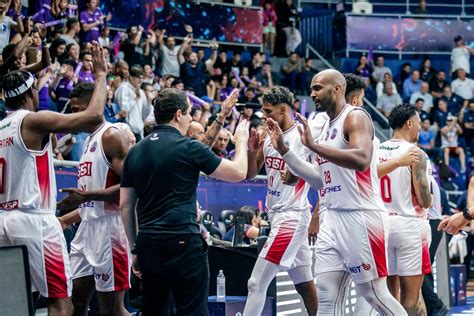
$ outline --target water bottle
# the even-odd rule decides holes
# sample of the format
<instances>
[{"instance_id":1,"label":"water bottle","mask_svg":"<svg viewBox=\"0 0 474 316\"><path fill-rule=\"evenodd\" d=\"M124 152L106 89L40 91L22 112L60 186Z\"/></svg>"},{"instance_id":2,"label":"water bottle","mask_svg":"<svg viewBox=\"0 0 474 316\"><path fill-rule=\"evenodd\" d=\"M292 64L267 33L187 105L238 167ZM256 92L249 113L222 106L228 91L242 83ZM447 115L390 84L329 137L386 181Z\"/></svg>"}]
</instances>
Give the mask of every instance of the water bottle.
<instances>
[{"instance_id":1,"label":"water bottle","mask_svg":"<svg viewBox=\"0 0 474 316\"><path fill-rule=\"evenodd\" d=\"M217 276L217 302L225 302L225 277L223 271L224 270L219 270L219 272Z\"/></svg>"}]
</instances>

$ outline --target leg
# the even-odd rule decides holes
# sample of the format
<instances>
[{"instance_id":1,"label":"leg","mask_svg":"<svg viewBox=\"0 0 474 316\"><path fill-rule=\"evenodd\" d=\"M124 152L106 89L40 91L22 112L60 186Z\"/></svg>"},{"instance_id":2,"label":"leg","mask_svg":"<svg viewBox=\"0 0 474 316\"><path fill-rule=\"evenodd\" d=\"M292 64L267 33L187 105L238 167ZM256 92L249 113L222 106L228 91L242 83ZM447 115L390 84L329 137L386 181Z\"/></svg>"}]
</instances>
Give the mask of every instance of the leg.
<instances>
[{"instance_id":1,"label":"leg","mask_svg":"<svg viewBox=\"0 0 474 316\"><path fill-rule=\"evenodd\" d=\"M72 301L74 305L74 316L88 316L88 307L93 294L95 289L95 282L93 276L87 276L79 278L73 280L73 290Z\"/></svg>"},{"instance_id":2,"label":"leg","mask_svg":"<svg viewBox=\"0 0 474 316\"><path fill-rule=\"evenodd\" d=\"M356 289L379 314L384 315L399 316L403 316L408 315L403 308L391 294L388 290L386 282L386 278L379 278L365 283L356 284Z\"/></svg>"},{"instance_id":3,"label":"leg","mask_svg":"<svg viewBox=\"0 0 474 316\"><path fill-rule=\"evenodd\" d=\"M47 301L47 305L48 315L51 316L69 316L73 315L74 308L71 299L69 298L60 299L48 298Z\"/></svg>"},{"instance_id":4,"label":"leg","mask_svg":"<svg viewBox=\"0 0 474 316\"><path fill-rule=\"evenodd\" d=\"M318 296L318 316L341 316L345 315L345 303L350 280L350 274L344 271L333 271L331 272L327 272L321 273L316 276L316 280Z\"/></svg>"},{"instance_id":5,"label":"leg","mask_svg":"<svg viewBox=\"0 0 474 316\"><path fill-rule=\"evenodd\" d=\"M124 306L124 297L125 291L113 291L111 292L98 292L98 298L100 307L101 315L106 316L128 316L130 315Z\"/></svg>"},{"instance_id":6,"label":"leg","mask_svg":"<svg viewBox=\"0 0 474 316\"><path fill-rule=\"evenodd\" d=\"M450 152L449 148L445 148L443 149L444 153L444 161L446 165L449 165L449 157L450 153L449 150Z\"/></svg>"},{"instance_id":7,"label":"leg","mask_svg":"<svg viewBox=\"0 0 474 316\"><path fill-rule=\"evenodd\" d=\"M267 51L268 47L269 36L268 34L270 33L264 33L263 36L263 52L265 53Z\"/></svg>"},{"instance_id":8,"label":"leg","mask_svg":"<svg viewBox=\"0 0 474 316\"><path fill-rule=\"evenodd\" d=\"M387 285L390 292L394 298L396 298L400 303L400 281L398 276L388 276L387 279Z\"/></svg>"},{"instance_id":9,"label":"leg","mask_svg":"<svg viewBox=\"0 0 474 316\"><path fill-rule=\"evenodd\" d=\"M423 275L417 275L413 276L399 276L400 282L400 302L407 312L409 316L416 316L417 305L420 291L423 280Z\"/></svg>"},{"instance_id":10,"label":"leg","mask_svg":"<svg viewBox=\"0 0 474 316\"><path fill-rule=\"evenodd\" d=\"M315 316L317 312L317 297L316 288L312 274L310 266L298 266L288 271L288 273L293 282L298 293L302 297L307 311L309 316Z\"/></svg>"},{"instance_id":11,"label":"leg","mask_svg":"<svg viewBox=\"0 0 474 316\"><path fill-rule=\"evenodd\" d=\"M465 156L464 151L462 147L458 147L456 150L456 152L459 156L460 161L461 165L461 172L465 172L466 168L465 161Z\"/></svg>"},{"instance_id":12,"label":"leg","mask_svg":"<svg viewBox=\"0 0 474 316\"><path fill-rule=\"evenodd\" d=\"M270 39L270 53L272 57L274 53L275 39L275 33L271 32L273 33L269 33Z\"/></svg>"},{"instance_id":13,"label":"leg","mask_svg":"<svg viewBox=\"0 0 474 316\"><path fill-rule=\"evenodd\" d=\"M273 279L280 270L280 266L264 259L260 257L258 257L250 278L248 282L248 298L245 307L243 315L246 316L251 316L260 315L263 309L265 303L266 295L267 290L269 285Z\"/></svg>"}]
</instances>

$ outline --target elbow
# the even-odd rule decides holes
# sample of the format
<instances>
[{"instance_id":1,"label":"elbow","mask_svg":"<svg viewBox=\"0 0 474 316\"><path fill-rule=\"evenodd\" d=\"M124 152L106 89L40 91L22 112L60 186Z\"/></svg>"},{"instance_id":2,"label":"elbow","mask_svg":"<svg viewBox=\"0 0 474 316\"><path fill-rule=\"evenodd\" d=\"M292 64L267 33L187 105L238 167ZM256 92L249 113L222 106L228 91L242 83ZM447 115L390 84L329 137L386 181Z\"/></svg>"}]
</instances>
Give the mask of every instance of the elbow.
<instances>
[{"instance_id":1,"label":"elbow","mask_svg":"<svg viewBox=\"0 0 474 316\"><path fill-rule=\"evenodd\" d=\"M354 166L356 171L361 172L365 172L369 169L370 165L370 161L366 162L364 161L360 161L362 162L355 162L355 166Z\"/></svg>"},{"instance_id":2,"label":"elbow","mask_svg":"<svg viewBox=\"0 0 474 316\"><path fill-rule=\"evenodd\" d=\"M247 179L247 171L245 170L243 171L237 171L232 177L232 179L230 179L230 182L234 182L235 183L243 181Z\"/></svg>"}]
</instances>

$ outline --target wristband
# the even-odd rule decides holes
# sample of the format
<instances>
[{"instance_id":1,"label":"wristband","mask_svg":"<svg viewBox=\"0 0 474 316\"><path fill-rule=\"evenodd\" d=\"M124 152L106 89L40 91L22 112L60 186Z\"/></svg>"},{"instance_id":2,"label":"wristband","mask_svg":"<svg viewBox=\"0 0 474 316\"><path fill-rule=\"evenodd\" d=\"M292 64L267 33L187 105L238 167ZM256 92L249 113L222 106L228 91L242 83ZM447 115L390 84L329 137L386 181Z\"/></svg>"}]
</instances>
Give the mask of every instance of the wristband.
<instances>
[{"instance_id":1,"label":"wristband","mask_svg":"<svg viewBox=\"0 0 474 316\"><path fill-rule=\"evenodd\" d=\"M470 221L473 220L473 219L469 212L469 210L466 206L466 208L464 208L462 212L463 212L463 216L465 219Z\"/></svg>"}]
</instances>

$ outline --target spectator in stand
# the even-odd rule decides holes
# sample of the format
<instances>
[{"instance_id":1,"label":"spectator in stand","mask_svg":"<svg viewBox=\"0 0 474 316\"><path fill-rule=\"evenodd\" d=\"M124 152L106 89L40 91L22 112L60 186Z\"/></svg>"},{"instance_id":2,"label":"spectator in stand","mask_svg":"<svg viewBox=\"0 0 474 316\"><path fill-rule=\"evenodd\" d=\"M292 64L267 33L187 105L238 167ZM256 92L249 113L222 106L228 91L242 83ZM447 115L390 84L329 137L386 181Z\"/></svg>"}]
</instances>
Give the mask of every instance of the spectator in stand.
<instances>
[{"instance_id":1,"label":"spectator in stand","mask_svg":"<svg viewBox=\"0 0 474 316\"><path fill-rule=\"evenodd\" d=\"M203 48L199 48L197 51L197 56L199 61L203 61L203 62L205 61L204 57L205 59L205 50Z\"/></svg>"},{"instance_id":2,"label":"spectator in stand","mask_svg":"<svg viewBox=\"0 0 474 316\"><path fill-rule=\"evenodd\" d=\"M427 57L423 62L420 69L420 78L421 80L426 82L430 82L433 77L435 76L436 72L436 70L435 69L431 67L431 63L429 59Z\"/></svg>"},{"instance_id":3,"label":"spectator in stand","mask_svg":"<svg viewBox=\"0 0 474 316\"><path fill-rule=\"evenodd\" d=\"M372 76L372 77L376 83L382 82L386 73L389 73L392 77L392 74L391 69L385 66L384 63L384 57L382 56L378 56L376 60L376 64L373 69Z\"/></svg>"},{"instance_id":4,"label":"spectator in stand","mask_svg":"<svg viewBox=\"0 0 474 316\"><path fill-rule=\"evenodd\" d=\"M427 119L429 119L429 113L423 110L424 104L424 99L420 98L416 100L415 101L415 106L419 114L421 122Z\"/></svg>"},{"instance_id":5,"label":"spectator in stand","mask_svg":"<svg viewBox=\"0 0 474 316\"><path fill-rule=\"evenodd\" d=\"M191 47L192 37L188 35L184 40L180 48L178 55L178 59L181 66L180 67L181 78L186 88L192 88L198 97L202 97L207 95L206 82L206 71L209 66L211 69L216 60L218 45L214 40L211 44L212 53L209 59L204 62L199 62L196 53L192 52L188 54L187 58L184 57L184 52Z\"/></svg>"},{"instance_id":6,"label":"spectator in stand","mask_svg":"<svg viewBox=\"0 0 474 316\"><path fill-rule=\"evenodd\" d=\"M419 92L421 88L422 82L420 79L420 75L419 71L415 70L414 70L411 76L404 81L403 86L403 97L404 101L406 101L410 100L412 94L416 92Z\"/></svg>"},{"instance_id":7,"label":"spectator in stand","mask_svg":"<svg viewBox=\"0 0 474 316\"><path fill-rule=\"evenodd\" d=\"M428 14L428 11L426 5L426 0L420 0L419 2L419 6L416 10L415 13L418 14Z\"/></svg>"},{"instance_id":8,"label":"spectator in stand","mask_svg":"<svg viewBox=\"0 0 474 316\"><path fill-rule=\"evenodd\" d=\"M440 129L441 129L446 126L449 113L448 112L446 100L440 99L438 103L438 108L435 112L435 121Z\"/></svg>"},{"instance_id":9,"label":"spectator in stand","mask_svg":"<svg viewBox=\"0 0 474 316\"><path fill-rule=\"evenodd\" d=\"M155 75L154 75L152 67L148 64L145 64L143 68L144 70L144 78L143 82L147 82L148 83L153 84L154 78Z\"/></svg>"},{"instance_id":10,"label":"spectator in stand","mask_svg":"<svg viewBox=\"0 0 474 316\"><path fill-rule=\"evenodd\" d=\"M466 73L468 77L470 73L470 56L474 51L474 50L467 46L464 41L463 37L460 35L458 35L454 38L455 46L452 51L451 58L451 67L452 79L456 79L458 69L463 69Z\"/></svg>"},{"instance_id":11,"label":"spectator in stand","mask_svg":"<svg viewBox=\"0 0 474 316\"><path fill-rule=\"evenodd\" d=\"M273 57L274 51L275 40L276 32L276 26L277 16L273 6L273 1L269 0L266 0L264 4L263 17L263 29L264 43L263 48L264 52L269 51Z\"/></svg>"},{"instance_id":12,"label":"spectator in stand","mask_svg":"<svg viewBox=\"0 0 474 316\"><path fill-rule=\"evenodd\" d=\"M305 63L301 70L300 79L300 87L299 92L304 95L310 95L311 93L311 81L315 74L319 71L313 67L313 63L312 59L308 58L305 58Z\"/></svg>"},{"instance_id":13,"label":"spectator in stand","mask_svg":"<svg viewBox=\"0 0 474 316\"><path fill-rule=\"evenodd\" d=\"M0 3L0 24L1 28L0 35L0 55L4 48L9 44L10 40L10 36L11 30L18 33L23 33L23 23L20 16L21 5L16 6L14 14L14 20L7 16L8 9L11 2L10 1L2 0Z\"/></svg>"},{"instance_id":14,"label":"spectator in stand","mask_svg":"<svg viewBox=\"0 0 474 316\"><path fill-rule=\"evenodd\" d=\"M370 78L364 78L364 82L366 86L366 88L364 92L365 98L369 100L372 104L376 104L377 100L376 92L370 83Z\"/></svg>"},{"instance_id":15,"label":"spectator in stand","mask_svg":"<svg viewBox=\"0 0 474 316\"><path fill-rule=\"evenodd\" d=\"M367 58L365 55L361 55L359 59L359 61L355 69L355 74L364 78L370 78L372 71L372 67L371 63L369 63Z\"/></svg>"},{"instance_id":16,"label":"spectator in stand","mask_svg":"<svg viewBox=\"0 0 474 316\"><path fill-rule=\"evenodd\" d=\"M90 52L86 51L82 53L81 54L80 58L83 64L81 70L78 75L78 82L81 83L94 83L95 81L95 77L92 71L92 56Z\"/></svg>"},{"instance_id":17,"label":"spectator in stand","mask_svg":"<svg viewBox=\"0 0 474 316\"><path fill-rule=\"evenodd\" d=\"M151 106L152 106L152 101L156 98L158 91L156 91L156 90L151 83L145 82L143 81L140 88L141 88L142 91L144 91L147 101L148 105ZM180 79L176 79L173 83L173 88L176 88L176 81Z\"/></svg>"},{"instance_id":18,"label":"spectator in stand","mask_svg":"<svg viewBox=\"0 0 474 316\"><path fill-rule=\"evenodd\" d=\"M222 75L230 73L230 68L229 63L230 63L227 57L227 52L225 51L221 51L214 65L214 68L215 74L220 75Z\"/></svg>"},{"instance_id":19,"label":"spectator in stand","mask_svg":"<svg viewBox=\"0 0 474 316\"><path fill-rule=\"evenodd\" d=\"M53 81L50 86L50 95L52 99L56 102L56 112L63 112L65 105L69 103L70 99L70 94L73 88L73 84L74 68L75 63L72 61L66 61L61 65L59 73L56 74L56 77ZM70 111L67 112L70 113Z\"/></svg>"},{"instance_id":20,"label":"spectator in stand","mask_svg":"<svg viewBox=\"0 0 474 316\"><path fill-rule=\"evenodd\" d=\"M184 91L184 85L183 81L179 78L178 78L174 80L171 86L171 88L174 88L180 91Z\"/></svg>"},{"instance_id":21,"label":"spectator in stand","mask_svg":"<svg viewBox=\"0 0 474 316\"><path fill-rule=\"evenodd\" d=\"M121 48L124 53L124 60L130 65L140 65L142 66L148 63L149 64L151 59L150 57L151 47L154 41L154 34L152 31L148 31L145 39L142 37L144 29L140 24L138 27L132 26L127 29L128 39L122 44Z\"/></svg>"},{"instance_id":22,"label":"spectator in stand","mask_svg":"<svg viewBox=\"0 0 474 316\"><path fill-rule=\"evenodd\" d=\"M389 85L390 85L394 88L393 89L394 94L398 94L397 88L395 83L393 82L392 75L389 73L385 73L383 78L384 78L382 82L378 82L376 86L376 90L377 98L379 98L384 92L384 88Z\"/></svg>"},{"instance_id":23,"label":"spectator in stand","mask_svg":"<svg viewBox=\"0 0 474 316\"><path fill-rule=\"evenodd\" d=\"M263 66L260 71L256 73L255 78L261 89L261 91L267 89L271 89L273 86L273 81L272 74L271 70L272 66L270 62L265 62Z\"/></svg>"},{"instance_id":24,"label":"spectator in stand","mask_svg":"<svg viewBox=\"0 0 474 316\"><path fill-rule=\"evenodd\" d=\"M446 80L446 76L445 72L441 70L437 72L436 76L435 76L430 80L429 85L429 89L434 99L441 98L443 95L445 87L449 86L449 82Z\"/></svg>"},{"instance_id":25,"label":"spectator in stand","mask_svg":"<svg viewBox=\"0 0 474 316\"><path fill-rule=\"evenodd\" d=\"M120 110L120 108L117 104L113 102L114 93L111 87L107 85L107 99L106 104L104 108L104 116L105 120L111 123L113 123L124 122L125 120L126 113L125 112Z\"/></svg>"},{"instance_id":26,"label":"spectator in stand","mask_svg":"<svg viewBox=\"0 0 474 316\"><path fill-rule=\"evenodd\" d=\"M411 64L409 63L404 63L401 68L401 70L400 72L395 79L395 83L397 84L398 91L403 91L403 85L406 79L408 79L411 75Z\"/></svg>"},{"instance_id":27,"label":"spectator in stand","mask_svg":"<svg viewBox=\"0 0 474 316\"><path fill-rule=\"evenodd\" d=\"M230 133L227 129L223 128L222 128L219 133L215 142L212 148L212 151L218 156L222 158L228 159L228 153L226 150L230 140Z\"/></svg>"},{"instance_id":28,"label":"spectator in stand","mask_svg":"<svg viewBox=\"0 0 474 316\"><path fill-rule=\"evenodd\" d=\"M465 103L459 114L459 121L463 126L463 134L466 142L466 146L470 153L471 161L473 163L474 151L474 98Z\"/></svg>"},{"instance_id":29,"label":"spectator in stand","mask_svg":"<svg viewBox=\"0 0 474 316\"><path fill-rule=\"evenodd\" d=\"M262 69L265 62L265 55L258 51L254 53L254 54L251 61L247 62L246 65L248 67L249 71L249 76L252 77L256 76L261 70Z\"/></svg>"},{"instance_id":30,"label":"spectator in stand","mask_svg":"<svg viewBox=\"0 0 474 316\"><path fill-rule=\"evenodd\" d=\"M457 79L453 80L451 84L451 88L453 93L458 95L464 99L465 100L469 100L473 98L474 82L474 80L467 78L467 74L465 70L463 68L459 68L458 70L457 68Z\"/></svg>"},{"instance_id":31,"label":"spectator in stand","mask_svg":"<svg viewBox=\"0 0 474 316\"><path fill-rule=\"evenodd\" d=\"M78 44L74 43L71 43L66 45L66 56L63 55L65 59L61 58L60 62L62 62L65 60L69 60L73 61L77 64L79 62L80 48Z\"/></svg>"},{"instance_id":32,"label":"spectator in stand","mask_svg":"<svg viewBox=\"0 0 474 316\"><path fill-rule=\"evenodd\" d=\"M394 86L395 85L388 83L384 89L384 93L377 99L377 108L388 118L393 108L398 105L402 103L402 100L399 94L395 91L394 90Z\"/></svg>"},{"instance_id":33,"label":"spectator in stand","mask_svg":"<svg viewBox=\"0 0 474 316\"><path fill-rule=\"evenodd\" d=\"M64 40L67 44L65 45L74 44L78 45L77 39L77 35L78 35L81 29L81 27L79 21L76 17L71 17L67 20L66 25L66 33L60 35L60 38Z\"/></svg>"},{"instance_id":34,"label":"spectator in stand","mask_svg":"<svg viewBox=\"0 0 474 316\"><path fill-rule=\"evenodd\" d=\"M438 160L441 156L441 150L435 146L436 135L430 128L430 123L429 119L425 119L421 125L421 129L419 132L418 142L418 146L433 160Z\"/></svg>"},{"instance_id":35,"label":"spectator in stand","mask_svg":"<svg viewBox=\"0 0 474 316\"><path fill-rule=\"evenodd\" d=\"M277 3L276 11L278 18L278 24L281 24L282 29L286 36L286 53L289 54L294 51L300 45L302 40L301 35L299 31L299 27L300 15L297 9L292 0L284 0Z\"/></svg>"},{"instance_id":36,"label":"spectator in stand","mask_svg":"<svg viewBox=\"0 0 474 316\"><path fill-rule=\"evenodd\" d=\"M457 115L459 112L460 107L461 107L464 102L463 98L456 94L452 93L451 87L449 85L444 88L443 92L443 96L440 98L446 101L448 105L448 112L452 114L453 115Z\"/></svg>"},{"instance_id":37,"label":"spectator in stand","mask_svg":"<svg viewBox=\"0 0 474 316\"><path fill-rule=\"evenodd\" d=\"M409 104L414 104L416 100L420 98L424 99L424 106L423 110L424 110L429 113L430 112L432 107L433 107L433 98L431 94L429 92L429 87L428 83L422 81L420 91L412 93L410 99Z\"/></svg>"},{"instance_id":38,"label":"spectator in stand","mask_svg":"<svg viewBox=\"0 0 474 316\"><path fill-rule=\"evenodd\" d=\"M158 43L160 48L161 66L161 76L170 75L175 77L179 77L180 73L180 65L178 61L178 53L181 47L180 45L176 45L176 41L174 37L170 35L167 36L165 41L164 37L166 33L166 29L160 30L162 31L157 31L157 35Z\"/></svg>"},{"instance_id":39,"label":"spectator in stand","mask_svg":"<svg viewBox=\"0 0 474 316\"><path fill-rule=\"evenodd\" d=\"M129 81L124 81L120 84L115 92L115 99L121 110L122 111L126 112L126 121L130 126L138 143L143 137L144 120L152 109L148 105L145 93L140 88L143 78L143 70L141 66L135 65L130 70Z\"/></svg>"},{"instance_id":40,"label":"spectator in stand","mask_svg":"<svg viewBox=\"0 0 474 316\"><path fill-rule=\"evenodd\" d=\"M283 65L281 70L282 74L282 85L289 88L290 91L295 92L297 87L297 82L299 74L298 72L299 64L299 60L300 58L298 54L294 52L293 52L289 55L287 63Z\"/></svg>"},{"instance_id":41,"label":"spectator in stand","mask_svg":"<svg viewBox=\"0 0 474 316\"><path fill-rule=\"evenodd\" d=\"M445 127L441 129L441 147L444 153L444 163L449 166L449 160L450 154L456 154L459 156L461 167L461 173L464 173L466 170L464 149L459 146L458 139L458 135L462 134L462 129L457 122L457 118L453 116L448 116L447 123Z\"/></svg>"},{"instance_id":42,"label":"spectator in stand","mask_svg":"<svg viewBox=\"0 0 474 316\"><path fill-rule=\"evenodd\" d=\"M113 48L111 46L111 42L109 37L110 35L110 30L107 24L102 28L100 36L98 39L99 44L103 47L109 48Z\"/></svg>"},{"instance_id":43,"label":"spectator in stand","mask_svg":"<svg viewBox=\"0 0 474 316\"><path fill-rule=\"evenodd\" d=\"M235 52L234 50L232 58L229 63L230 71L233 72L234 72L239 75L241 74L242 70L241 54L239 52Z\"/></svg>"},{"instance_id":44,"label":"spectator in stand","mask_svg":"<svg viewBox=\"0 0 474 316\"><path fill-rule=\"evenodd\" d=\"M79 19L81 24L82 34L81 38L83 43L87 42L98 41L100 35L100 31L99 27L103 27L105 23L111 20L112 16L110 13L106 16L102 13L98 7L98 0L86 0L87 9L80 13L80 17Z\"/></svg>"},{"instance_id":45,"label":"spectator in stand","mask_svg":"<svg viewBox=\"0 0 474 316\"><path fill-rule=\"evenodd\" d=\"M51 61L53 64L59 61L65 53L66 49L66 43L63 39L59 38L57 38L52 42L50 47Z\"/></svg>"},{"instance_id":46,"label":"spectator in stand","mask_svg":"<svg viewBox=\"0 0 474 316\"><path fill-rule=\"evenodd\" d=\"M245 219L244 228L244 236L242 241L247 245L251 245L251 241L257 239L259 235L259 227L269 225L265 221L260 218L259 209L253 206L242 206L236 214L236 217L242 217ZM235 224L226 233L222 239L226 241L232 242L234 236L235 230Z\"/></svg>"}]
</instances>

